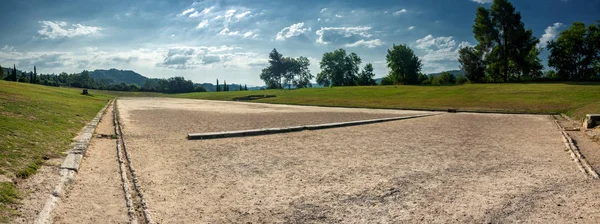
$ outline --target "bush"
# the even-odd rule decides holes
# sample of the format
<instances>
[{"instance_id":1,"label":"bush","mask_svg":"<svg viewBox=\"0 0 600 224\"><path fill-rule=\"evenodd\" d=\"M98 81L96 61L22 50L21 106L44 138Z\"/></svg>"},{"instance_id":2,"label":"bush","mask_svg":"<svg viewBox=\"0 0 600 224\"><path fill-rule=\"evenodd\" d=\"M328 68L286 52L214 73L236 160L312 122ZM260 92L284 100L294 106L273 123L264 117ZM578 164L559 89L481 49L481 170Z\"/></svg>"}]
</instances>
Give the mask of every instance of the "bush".
<instances>
[{"instance_id":1,"label":"bush","mask_svg":"<svg viewBox=\"0 0 600 224\"><path fill-rule=\"evenodd\" d=\"M380 86L381 85L394 85L394 78L389 75L387 76L382 78Z\"/></svg>"},{"instance_id":2,"label":"bush","mask_svg":"<svg viewBox=\"0 0 600 224\"><path fill-rule=\"evenodd\" d=\"M463 75L458 75L456 78L456 84L464 84L468 82L468 79Z\"/></svg>"},{"instance_id":3,"label":"bush","mask_svg":"<svg viewBox=\"0 0 600 224\"><path fill-rule=\"evenodd\" d=\"M433 78L432 84L437 85L451 85L456 83L456 79L455 79L454 75L448 72L442 72L441 74Z\"/></svg>"}]
</instances>

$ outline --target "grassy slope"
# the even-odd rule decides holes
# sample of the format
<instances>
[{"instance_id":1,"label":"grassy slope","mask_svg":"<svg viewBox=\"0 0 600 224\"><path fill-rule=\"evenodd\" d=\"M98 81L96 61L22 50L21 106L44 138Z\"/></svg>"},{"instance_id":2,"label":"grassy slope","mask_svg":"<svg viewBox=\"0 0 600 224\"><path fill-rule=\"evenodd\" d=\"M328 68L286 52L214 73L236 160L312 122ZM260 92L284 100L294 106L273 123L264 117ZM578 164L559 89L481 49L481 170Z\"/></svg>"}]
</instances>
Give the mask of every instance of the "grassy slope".
<instances>
[{"instance_id":1,"label":"grassy slope","mask_svg":"<svg viewBox=\"0 0 600 224\"><path fill-rule=\"evenodd\" d=\"M363 87L342 87L315 89L248 91L194 93L171 95L166 96L188 98L218 100L230 100L234 97L255 94L276 94L277 98L272 98L257 100L257 102L305 105L386 108L427 109L439 109L456 108L462 110L487 111L521 112L528 113L564 113L579 119L587 113L600 113L600 85L567 83L551 83L549 84L472 84L453 86L385 86Z\"/></svg>"},{"instance_id":2,"label":"grassy slope","mask_svg":"<svg viewBox=\"0 0 600 224\"><path fill-rule=\"evenodd\" d=\"M91 96L80 95L81 90L77 89L61 88L12 82L0 81L0 174L12 179L25 178L34 173L43 162L43 158L50 158L59 156L61 152L67 150L73 137L80 131L82 127L92 119L111 97L106 95L97 95L92 92ZM15 190L12 183L1 183L0 188L0 220L5 219L11 212L5 205L15 202Z\"/></svg>"}]
</instances>

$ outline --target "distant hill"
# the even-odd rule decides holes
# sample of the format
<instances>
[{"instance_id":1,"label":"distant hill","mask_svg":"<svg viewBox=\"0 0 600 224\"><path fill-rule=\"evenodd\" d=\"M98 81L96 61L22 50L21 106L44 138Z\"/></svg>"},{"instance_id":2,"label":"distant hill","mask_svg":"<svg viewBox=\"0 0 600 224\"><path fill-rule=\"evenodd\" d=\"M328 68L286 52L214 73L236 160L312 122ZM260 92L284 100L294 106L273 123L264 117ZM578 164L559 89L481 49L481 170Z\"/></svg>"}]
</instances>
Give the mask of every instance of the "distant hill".
<instances>
[{"instance_id":1,"label":"distant hill","mask_svg":"<svg viewBox=\"0 0 600 224\"><path fill-rule=\"evenodd\" d=\"M100 69L90 72L90 77L95 80L106 80L115 83L120 83L135 84L141 87L148 78L130 70L118 70L113 68L108 70L102 70Z\"/></svg>"}]
</instances>

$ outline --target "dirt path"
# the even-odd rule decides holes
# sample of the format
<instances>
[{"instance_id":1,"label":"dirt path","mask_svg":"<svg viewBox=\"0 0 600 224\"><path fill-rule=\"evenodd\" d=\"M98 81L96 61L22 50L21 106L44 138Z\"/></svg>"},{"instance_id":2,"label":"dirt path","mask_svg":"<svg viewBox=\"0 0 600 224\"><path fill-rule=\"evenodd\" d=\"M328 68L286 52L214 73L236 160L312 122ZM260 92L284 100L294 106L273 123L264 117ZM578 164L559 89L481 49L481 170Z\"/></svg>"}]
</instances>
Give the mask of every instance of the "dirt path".
<instances>
[{"instance_id":1,"label":"dirt path","mask_svg":"<svg viewBox=\"0 0 600 224\"><path fill-rule=\"evenodd\" d=\"M115 140L110 138L93 138L81 164L80 169L74 180L56 211L54 219L55 223L128 223L127 211L119 174L115 145ZM96 130L95 135L102 134L110 135L114 134L112 114L113 110L111 105L106 111Z\"/></svg>"},{"instance_id":2,"label":"dirt path","mask_svg":"<svg viewBox=\"0 0 600 224\"><path fill-rule=\"evenodd\" d=\"M190 100L138 99L119 100L129 148L154 220L160 223L247 223L364 223L368 222L399 223L431 222L440 223L456 222L495 223L527 222L542 223L600 223L600 193L599 182L582 175L565 151L559 132L549 116L483 114L459 113L384 123L334 129L253 137L196 141L185 141L185 134L192 132L231 130L269 126L277 127L291 125L295 122L315 122L420 112L283 106L279 105L247 104Z\"/></svg>"}]
</instances>

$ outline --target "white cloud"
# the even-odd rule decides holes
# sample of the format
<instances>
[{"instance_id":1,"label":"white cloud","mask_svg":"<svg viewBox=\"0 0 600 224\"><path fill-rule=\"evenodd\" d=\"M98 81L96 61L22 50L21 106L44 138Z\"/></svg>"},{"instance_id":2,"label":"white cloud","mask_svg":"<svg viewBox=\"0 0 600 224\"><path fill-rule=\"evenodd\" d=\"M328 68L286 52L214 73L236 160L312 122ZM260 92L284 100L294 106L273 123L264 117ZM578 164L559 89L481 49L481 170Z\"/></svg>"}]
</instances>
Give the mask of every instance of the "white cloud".
<instances>
[{"instance_id":1,"label":"white cloud","mask_svg":"<svg viewBox=\"0 0 600 224\"><path fill-rule=\"evenodd\" d=\"M415 27L416 26L411 26L407 29L409 30L413 30Z\"/></svg>"},{"instance_id":2,"label":"white cloud","mask_svg":"<svg viewBox=\"0 0 600 224\"><path fill-rule=\"evenodd\" d=\"M208 8L204 8L200 13L200 14L205 15L211 12L214 7L210 7Z\"/></svg>"},{"instance_id":3,"label":"white cloud","mask_svg":"<svg viewBox=\"0 0 600 224\"><path fill-rule=\"evenodd\" d=\"M185 10L178 15L179 16L184 16L195 11L195 10L194 8L190 8L186 10Z\"/></svg>"},{"instance_id":4,"label":"white cloud","mask_svg":"<svg viewBox=\"0 0 600 224\"><path fill-rule=\"evenodd\" d=\"M354 43L343 45L346 47L359 47L361 46L369 48L374 48L383 45L383 42L379 39L370 40L366 41L363 39L360 40Z\"/></svg>"},{"instance_id":5,"label":"white cloud","mask_svg":"<svg viewBox=\"0 0 600 224\"><path fill-rule=\"evenodd\" d=\"M492 0L472 0L470 1L476 2L482 4L492 3L494 1Z\"/></svg>"},{"instance_id":6,"label":"white cloud","mask_svg":"<svg viewBox=\"0 0 600 224\"><path fill-rule=\"evenodd\" d=\"M193 13L189 15L189 18L195 18L201 16L201 14L199 12L195 11Z\"/></svg>"},{"instance_id":7,"label":"white cloud","mask_svg":"<svg viewBox=\"0 0 600 224\"><path fill-rule=\"evenodd\" d=\"M230 31L229 28L225 27L224 29L219 32L219 35L226 36L234 36L246 38L255 38L259 36L258 34L252 31L247 31L243 33L242 33L238 31Z\"/></svg>"},{"instance_id":8,"label":"white cloud","mask_svg":"<svg viewBox=\"0 0 600 224\"><path fill-rule=\"evenodd\" d=\"M320 10L320 14L321 13L325 12L328 8L323 8Z\"/></svg>"},{"instance_id":9,"label":"white cloud","mask_svg":"<svg viewBox=\"0 0 600 224\"><path fill-rule=\"evenodd\" d=\"M549 41L553 40L558 36L559 32L558 30L564 26L562 25L564 24L556 22L558 23L554 23L552 26L548 26L545 30L545 32L539 40L541 42L539 42L537 47L546 47Z\"/></svg>"},{"instance_id":10,"label":"white cloud","mask_svg":"<svg viewBox=\"0 0 600 224\"><path fill-rule=\"evenodd\" d=\"M198 25L196 28L199 29L206 27L208 24L208 20L202 20Z\"/></svg>"},{"instance_id":11,"label":"white cloud","mask_svg":"<svg viewBox=\"0 0 600 224\"><path fill-rule=\"evenodd\" d=\"M89 35L97 33L102 29L99 27L91 26L87 26L80 24L73 24L69 25L67 22L61 21L39 21L41 28L38 32L44 39L54 39L66 37L71 38L76 36L80 36Z\"/></svg>"},{"instance_id":12,"label":"white cloud","mask_svg":"<svg viewBox=\"0 0 600 224\"><path fill-rule=\"evenodd\" d=\"M245 12L237 14L236 16L235 14L235 18L238 19L238 20L243 18L251 13L251 11L245 11Z\"/></svg>"},{"instance_id":13,"label":"white cloud","mask_svg":"<svg viewBox=\"0 0 600 224\"><path fill-rule=\"evenodd\" d=\"M453 38L452 36L444 37L433 37L431 34L425 37L417 40L415 48L422 51L426 54L420 57L424 65L424 69L429 69L429 71L436 72L442 71L450 69L458 69L458 64L457 60L458 56L458 51L462 48L468 46L473 46L468 42L462 42L458 44Z\"/></svg>"},{"instance_id":14,"label":"white cloud","mask_svg":"<svg viewBox=\"0 0 600 224\"><path fill-rule=\"evenodd\" d=\"M337 14L335 14L335 17L338 18L342 18L344 16Z\"/></svg>"},{"instance_id":15,"label":"white cloud","mask_svg":"<svg viewBox=\"0 0 600 224\"><path fill-rule=\"evenodd\" d=\"M402 10L397 11L393 13L394 16L398 16L398 15L406 13L408 11L406 9L402 9Z\"/></svg>"},{"instance_id":16,"label":"white cloud","mask_svg":"<svg viewBox=\"0 0 600 224\"><path fill-rule=\"evenodd\" d=\"M292 24L291 26L283 28L281 31L276 34L276 40L283 40L296 36L298 36L304 33L311 31L311 27L305 28L303 28L304 24L303 22L299 22L301 23Z\"/></svg>"},{"instance_id":17,"label":"white cloud","mask_svg":"<svg viewBox=\"0 0 600 224\"><path fill-rule=\"evenodd\" d=\"M332 42L339 42L354 43L359 40L365 38L373 36L367 32L372 28L370 27L364 27L358 26L356 27L322 27L315 32L319 37L315 42L322 44L328 44Z\"/></svg>"},{"instance_id":18,"label":"white cloud","mask_svg":"<svg viewBox=\"0 0 600 224\"><path fill-rule=\"evenodd\" d=\"M234 14L235 14L236 10L232 9L226 11L224 16L226 20L226 21L230 21Z\"/></svg>"}]
</instances>

